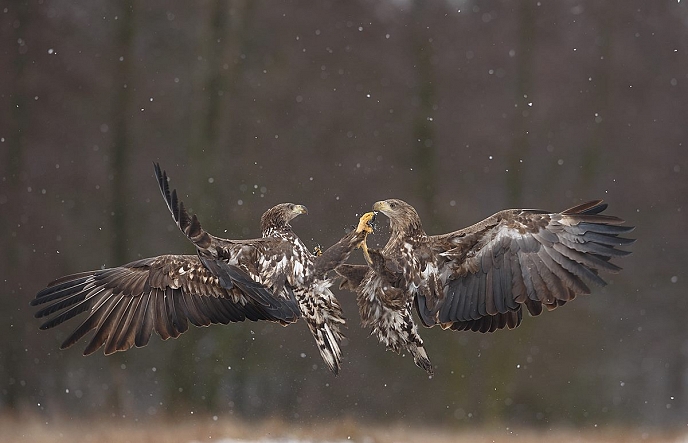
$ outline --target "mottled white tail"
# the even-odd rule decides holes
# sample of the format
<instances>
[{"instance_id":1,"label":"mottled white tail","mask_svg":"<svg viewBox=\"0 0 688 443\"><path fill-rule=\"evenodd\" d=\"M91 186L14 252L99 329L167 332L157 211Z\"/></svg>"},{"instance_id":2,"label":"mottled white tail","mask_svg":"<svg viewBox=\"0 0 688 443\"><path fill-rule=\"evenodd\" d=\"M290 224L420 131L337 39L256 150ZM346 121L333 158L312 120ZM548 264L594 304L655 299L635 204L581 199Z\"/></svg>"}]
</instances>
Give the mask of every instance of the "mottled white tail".
<instances>
[{"instance_id":1,"label":"mottled white tail","mask_svg":"<svg viewBox=\"0 0 688 443\"><path fill-rule=\"evenodd\" d=\"M413 356L415 364L419 367L425 370L429 376L434 375L434 371L431 363L424 348L424 347L416 345L415 343L411 343L408 347L409 350Z\"/></svg>"},{"instance_id":2,"label":"mottled white tail","mask_svg":"<svg viewBox=\"0 0 688 443\"><path fill-rule=\"evenodd\" d=\"M307 293L299 300L302 316L306 321L315 340L322 358L325 363L334 374L338 374L341 367L342 353L339 344L344 337L339 327L345 324L340 305L330 290L327 284L319 285L314 283L313 288L318 292L315 294Z\"/></svg>"},{"instance_id":3,"label":"mottled white tail","mask_svg":"<svg viewBox=\"0 0 688 443\"><path fill-rule=\"evenodd\" d=\"M433 375L433 367L423 346L423 342L418 333L417 327L410 313L410 303L399 309L391 309L380 302L378 298L371 298L366 308L360 311L364 327L372 327L371 334L375 335L387 348L395 352L400 353L404 350L409 352L413 356L415 364L426 371L429 375Z\"/></svg>"},{"instance_id":4,"label":"mottled white tail","mask_svg":"<svg viewBox=\"0 0 688 443\"><path fill-rule=\"evenodd\" d=\"M317 324L310 321L308 321L309 327L313 335L323 360L329 369L336 375L339 373L341 367L342 353L339 344L342 335L338 331L333 331L328 323Z\"/></svg>"}]
</instances>

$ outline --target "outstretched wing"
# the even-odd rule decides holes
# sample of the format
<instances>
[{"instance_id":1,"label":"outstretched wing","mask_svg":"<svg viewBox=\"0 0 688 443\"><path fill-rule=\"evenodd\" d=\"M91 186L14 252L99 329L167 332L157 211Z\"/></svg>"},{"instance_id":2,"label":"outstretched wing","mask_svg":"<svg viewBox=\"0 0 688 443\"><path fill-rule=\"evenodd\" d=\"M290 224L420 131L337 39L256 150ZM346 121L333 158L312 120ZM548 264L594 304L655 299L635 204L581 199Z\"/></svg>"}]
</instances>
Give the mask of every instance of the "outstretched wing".
<instances>
[{"instance_id":1,"label":"outstretched wing","mask_svg":"<svg viewBox=\"0 0 688 443\"><path fill-rule=\"evenodd\" d=\"M60 278L38 293L31 306L46 305L35 314L36 318L50 317L40 328L49 329L84 312L88 312L86 319L61 345L63 349L71 346L92 330L97 331L84 351L85 356L105 345L105 355L129 349L133 346L142 347L148 343L154 329L163 340L177 337L188 329L188 322L200 327L216 323L265 320L286 324L296 321L300 314L295 301L276 298L262 285L256 283L239 268L226 264L221 273L211 273L196 255L165 255L141 260L115 268L85 272Z\"/></svg>"},{"instance_id":2,"label":"outstretched wing","mask_svg":"<svg viewBox=\"0 0 688 443\"><path fill-rule=\"evenodd\" d=\"M590 294L590 285L605 286L606 282L597 273L602 270L614 273L621 269L609 260L630 253L616 247L632 244L634 240L618 236L632 231L633 227L618 226L624 222L619 218L600 214L608 207L601 200L586 203L559 213L550 213L534 210L510 210L502 211L473 226L447 234L429 237L429 244L437 258L439 276L444 286L443 300L428 300L421 296L416 299L416 306L424 323L429 326L438 324L451 329L489 332L506 327L515 328L521 321L521 308L524 304L531 315L540 315L544 305L549 311L573 299L579 294Z\"/></svg>"},{"instance_id":3,"label":"outstretched wing","mask_svg":"<svg viewBox=\"0 0 688 443\"><path fill-rule=\"evenodd\" d=\"M165 201L179 229L200 249L204 249L210 247L212 241L211 237L202 227L195 214L191 217L186 210L183 203L178 200L176 189L174 189L170 192L167 175L165 171L161 169L158 163L154 163L154 169L160 190Z\"/></svg>"},{"instance_id":4,"label":"outstretched wing","mask_svg":"<svg viewBox=\"0 0 688 443\"><path fill-rule=\"evenodd\" d=\"M292 289L287 283L294 283L294 245L282 239L273 237L238 240L225 239L214 236L204 230L195 214L190 215L182 202L178 199L176 188L170 191L167 174L154 162L155 175L162 195L178 227L196 247L202 263L213 275L223 281L229 281L234 279L228 274L239 269L243 272L242 277L247 285L255 284L268 287L274 296L283 302L294 297Z\"/></svg>"}]
</instances>

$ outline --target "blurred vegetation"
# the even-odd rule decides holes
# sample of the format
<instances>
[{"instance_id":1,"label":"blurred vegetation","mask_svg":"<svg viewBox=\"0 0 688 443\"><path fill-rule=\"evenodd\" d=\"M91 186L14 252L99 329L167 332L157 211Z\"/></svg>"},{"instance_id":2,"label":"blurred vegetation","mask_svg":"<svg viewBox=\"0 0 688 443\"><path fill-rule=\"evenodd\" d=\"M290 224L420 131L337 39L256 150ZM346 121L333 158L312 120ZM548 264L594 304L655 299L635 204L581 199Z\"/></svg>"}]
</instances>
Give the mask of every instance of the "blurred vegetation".
<instances>
[{"instance_id":1,"label":"blurred vegetation","mask_svg":"<svg viewBox=\"0 0 688 443\"><path fill-rule=\"evenodd\" d=\"M335 416L364 421L406 421L462 426L488 425L523 426L626 424L685 426L688 409L688 334L686 327L686 234L688 107L688 6L674 1L415 1L151 1L30 1L9 2L0 12L0 260L4 293L0 300L0 412L37 414L48 417L104 415L149 418L195 414L316 421ZM518 330L487 335L421 330L438 375L430 379L408 358L389 353L359 326L353 294L337 292L349 321L343 373L335 379L322 365L306 327L251 323L196 329L165 343L158 340L120 355L80 357L81 349L57 350L72 324L43 333L28 303L45 284L62 275L164 253L190 253L193 249L177 231L151 177L153 160L167 169L173 186L210 232L231 238L256 237L262 211L283 200L306 204L310 213L293 224L307 246L333 244L375 200L396 196L417 206L429 234L445 232L471 224L507 206L560 210L588 199L605 198L612 213L637 226L633 256L619 260L623 273L606 277L610 285L540 318L527 318ZM369 241L385 243L384 229Z\"/></svg>"}]
</instances>

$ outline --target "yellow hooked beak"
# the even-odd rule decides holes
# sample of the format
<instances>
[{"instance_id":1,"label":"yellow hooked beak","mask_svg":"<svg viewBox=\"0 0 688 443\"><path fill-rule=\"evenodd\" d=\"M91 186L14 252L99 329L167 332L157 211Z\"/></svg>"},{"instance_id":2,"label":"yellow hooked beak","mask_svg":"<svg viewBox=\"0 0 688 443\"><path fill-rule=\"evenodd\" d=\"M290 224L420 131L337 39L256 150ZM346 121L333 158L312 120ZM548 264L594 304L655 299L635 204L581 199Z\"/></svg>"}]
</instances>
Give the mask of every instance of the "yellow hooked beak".
<instances>
[{"instance_id":1,"label":"yellow hooked beak","mask_svg":"<svg viewBox=\"0 0 688 443\"><path fill-rule=\"evenodd\" d=\"M297 215L306 214L307 216L308 212L307 208L303 205L294 205L292 212Z\"/></svg>"},{"instance_id":2,"label":"yellow hooked beak","mask_svg":"<svg viewBox=\"0 0 688 443\"><path fill-rule=\"evenodd\" d=\"M379 201L375 203L374 202L373 209L374 211L378 211L384 213L385 213L391 209L389 205L386 201Z\"/></svg>"}]
</instances>

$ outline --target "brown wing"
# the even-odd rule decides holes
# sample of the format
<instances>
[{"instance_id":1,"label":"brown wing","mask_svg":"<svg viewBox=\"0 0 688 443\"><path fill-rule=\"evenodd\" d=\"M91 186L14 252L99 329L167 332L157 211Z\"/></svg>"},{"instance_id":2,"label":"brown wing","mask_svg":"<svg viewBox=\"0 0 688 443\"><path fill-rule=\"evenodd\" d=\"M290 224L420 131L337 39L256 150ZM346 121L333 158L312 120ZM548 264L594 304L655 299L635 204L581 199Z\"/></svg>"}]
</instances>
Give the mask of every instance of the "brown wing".
<instances>
[{"instance_id":1,"label":"brown wing","mask_svg":"<svg viewBox=\"0 0 688 443\"><path fill-rule=\"evenodd\" d=\"M166 172L160 168L159 163L154 163L154 170L161 193L174 220L179 228L196 247L202 262L211 273L222 281L229 281L232 266L240 267L250 278L245 284L255 284L267 286L275 296L287 299L293 298L293 292L285 284L293 274L293 266L288 269L277 265L283 263L292 263L294 259L294 245L286 241L273 237L239 240L226 239L214 236L205 231L195 214L190 215L182 202L178 198L176 189L170 190Z\"/></svg>"},{"instance_id":2,"label":"brown wing","mask_svg":"<svg viewBox=\"0 0 688 443\"><path fill-rule=\"evenodd\" d=\"M61 345L63 349L71 346L93 329L97 330L84 352L85 356L105 345L105 354L126 350L134 346L141 347L148 343L154 329L163 340L177 337L188 329L188 322L198 326L206 326L216 323L265 320L286 324L298 320L299 311L295 301L276 297L264 286L255 282L239 268L223 262L221 272L211 273L196 255L166 255L140 260L115 268L85 272L60 278L38 293L31 306L48 304L35 314L36 318L52 316L40 328L49 329L86 311L88 315L84 321Z\"/></svg>"},{"instance_id":3,"label":"brown wing","mask_svg":"<svg viewBox=\"0 0 688 443\"><path fill-rule=\"evenodd\" d=\"M361 216L355 229L348 233L340 240L315 258L313 265L315 278L325 278L326 274L331 271L336 269L346 261L348 260L353 250L364 245L367 237L374 230L375 222L375 212L367 212ZM339 275L352 270L351 265L346 265L338 271ZM366 272L357 272L360 276L359 284Z\"/></svg>"},{"instance_id":4,"label":"brown wing","mask_svg":"<svg viewBox=\"0 0 688 443\"><path fill-rule=\"evenodd\" d=\"M346 289L353 292L356 292L366 275L369 269L370 269L368 265L362 265L342 264L334 268L339 277L342 277L342 281L340 282L339 289Z\"/></svg>"},{"instance_id":5,"label":"brown wing","mask_svg":"<svg viewBox=\"0 0 688 443\"><path fill-rule=\"evenodd\" d=\"M598 271L618 272L620 268L609 261L612 257L630 254L617 248L635 241L618 236L630 232L634 228L618 226L624 221L614 216L600 215L608 206L601 201L592 201L558 213L549 213L533 210L509 210L500 212L471 227L443 235L429 237L429 244L437 255L438 271L444 287L444 299L435 304L421 298L417 300L416 306L425 325L439 324L452 329L489 332L506 327L517 327L521 319L521 308L524 304L532 316L541 314L543 305L550 310L562 305L581 294L590 293L589 284L602 286L607 283L598 275Z\"/></svg>"},{"instance_id":6,"label":"brown wing","mask_svg":"<svg viewBox=\"0 0 688 443\"><path fill-rule=\"evenodd\" d=\"M365 233L359 232L352 230L321 254L314 258L314 277L320 279L324 279L328 272L336 269L347 260L352 252L361 242L365 237Z\"/></svg>"}]
</instances>

